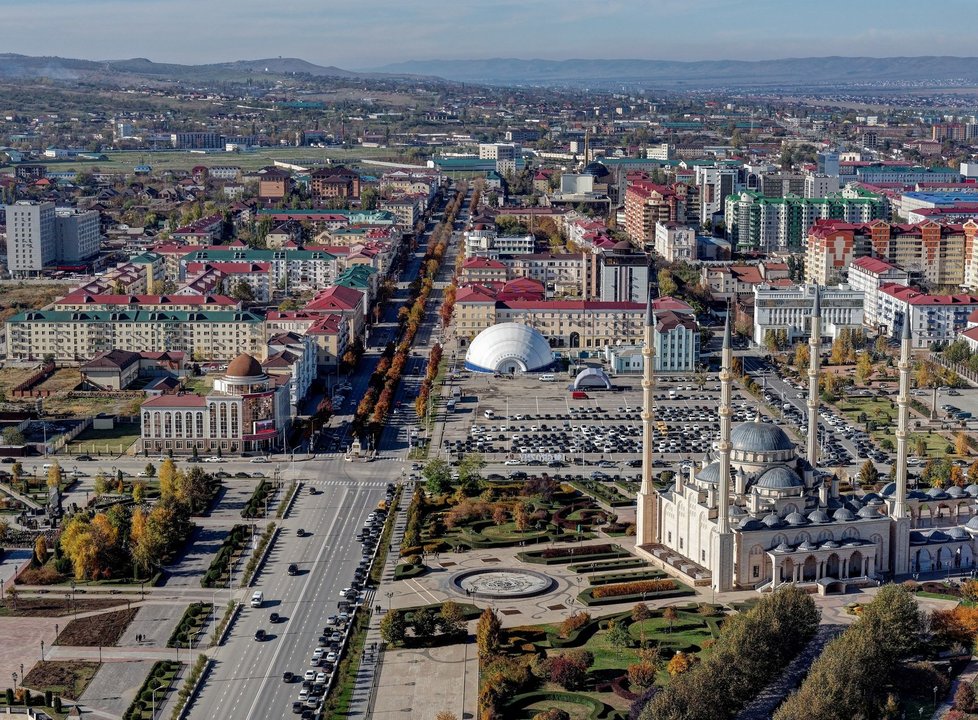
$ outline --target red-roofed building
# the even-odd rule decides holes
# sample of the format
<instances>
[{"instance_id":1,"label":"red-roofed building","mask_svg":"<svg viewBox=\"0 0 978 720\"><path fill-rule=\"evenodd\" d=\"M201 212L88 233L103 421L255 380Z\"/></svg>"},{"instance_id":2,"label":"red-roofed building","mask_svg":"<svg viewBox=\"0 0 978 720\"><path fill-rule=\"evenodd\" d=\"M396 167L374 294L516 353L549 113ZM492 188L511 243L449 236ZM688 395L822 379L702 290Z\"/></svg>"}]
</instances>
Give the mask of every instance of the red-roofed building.
<instances>
[{"instance_id":1,"label":"red-roofed building","mask_svg":"<svg viewBox=\"0 0 978 720\"><path fill-rule=\"evenodd\" d=\"M465 260L462 266L459 278L461 284L462 283L506 282L508 274L506 265L499 261L485 257L476 256Z\"/></svg>"},{"instance_id":2,"label":"red-roofed building","mask_svg":"<svg viewBox=\"0 0 978 720\"><path fill-rule=\"evenodd\" d=\"M655 235L656 222L686 222L686 209L687 189L685 185L666 186L654 183L646 177L629 176L625 196L626 231L631 239L642 246L653 243Z\"/></svg>"},{"instance_id":3,"label":"red-roofed building","mask_svg":"<svg viewBox=\"0 0 978 720\"><path fill-rule=\"evenodd\" d=\"M192 245L211 245L223 239L223 215L215 214L195 221L190 224L176 229L171 235L174 240Z\"/></svg>"},{"instance_id":4,"label":"red-roofed building","mask_svg":"<svg viewBox=\"0 0 978 720\"><path fill-rule=\"evenodd\" d=\"M181 310L192 311L216 309L223 310L241 309L241 302L224 295L137 295L91 294L75 291L54 303L53 310L112 310L119 309L142 310Z\"/></svg>"},{"instance_id":5,"label":"red-roofed building","mask_svg":"<svg viewBox=\"0 0 978 720\"><path fill-rule=\"evenodd\" d=\"M715 300L732 301L745 296L752 295L756 286L763 284L778 285L789 279L788 267L782 263L762 263L755 265L737 265L733 264L711 265L704 265L701 271L702 282L707 286Z\"/></svg>"},{"instance_id":6,"label":"red-roofed building","mask_svg":"<svg viewBox=\"0 0 978 720\"><path fill-rule=\"evenodd\" d=\"M881 286L887 284L907 284L911 281L909 272L887 261L867 256L853 261L848 270L848 284L853 290L862 291L865 297L864 306L864 323L871 328L876 328L879 323L878 307L879 303L879 291Z\"/></svg>"},{"instance_id":7,"label":"red-roofed building","mask_svg":"<svg viewBox=\"0 0 978 720\"><path fill-rule=\"evenodd\" d=\"M926 294L905 285L886 283L879 288L878 316L877 323L881 330L892 337L899 337L904 323L908 317L911 325L913 347L926 348L935 343L950 343L969 326L969 318L978 308L978 296L968 294L940 295Z\"/></svg>"},{"instance_id":8,"label":"red-roofed building","mask_svg":"<svg viewBox=\"0 0 978 720\"><path fill-rule=\"evenodd\" d=\"M306 305L303 310L309 313L341 315L349 323L349 335L351 339L362 338L366 319L365 295L358 290L343 286L332 286L317 293Z\"/></svg>"},{"instance_id":9,"label":"red-roofed building","mask_svg":"<svg viewBox=\"0 0 978 720\"><path fill-rule=\"evenodd\" d=\"M897 266L919 274L929 285L978 287L978 263L974 257L975 237L978 232L978 223L970 219L962 225L946 224L931 221L915 224L891 224L879 219L869 223L848 223L836 220L819 220L810 228L806 249L806 280L823 284L839 276L856 259L867 256L884 259Z\"/></svg>"},{"instance_id":10,"label":"red-roofed building","mask_svg":"<svg viewBox=\"0 0 978 720\"><path fill-rule=\"evenodd\" d=\"M188 276L194 276L209 270L215 271L223 276L221 285L224 291L230 293L234 292L239 283L244 283L249 287L255 301L262 303L268 302L271 296L272 280L272 266L270 262L224 261L215 261L211 262L190 262L186 264L186 271Z\"/></svg>"}]
</instances>

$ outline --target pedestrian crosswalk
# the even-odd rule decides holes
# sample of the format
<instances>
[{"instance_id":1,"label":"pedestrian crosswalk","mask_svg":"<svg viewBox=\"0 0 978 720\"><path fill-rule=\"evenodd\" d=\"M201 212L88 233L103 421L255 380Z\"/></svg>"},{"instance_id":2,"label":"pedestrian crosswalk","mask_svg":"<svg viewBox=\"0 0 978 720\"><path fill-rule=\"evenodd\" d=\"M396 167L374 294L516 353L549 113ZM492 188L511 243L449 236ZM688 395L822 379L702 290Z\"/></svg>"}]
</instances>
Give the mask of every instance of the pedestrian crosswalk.
<instances>
[{"instance_id":1,"label":"pedestrian crosswalk","mask_svg":"<svg viewBox=\"0 0 978 720\"><path fill-rule=\"evenodd\" d=\"M331 487L358 487L385 488L388 482L382 481L336 480L303 480L304 484L311 485L318 487L322 486Z\"/></svg>"}]
</instances>

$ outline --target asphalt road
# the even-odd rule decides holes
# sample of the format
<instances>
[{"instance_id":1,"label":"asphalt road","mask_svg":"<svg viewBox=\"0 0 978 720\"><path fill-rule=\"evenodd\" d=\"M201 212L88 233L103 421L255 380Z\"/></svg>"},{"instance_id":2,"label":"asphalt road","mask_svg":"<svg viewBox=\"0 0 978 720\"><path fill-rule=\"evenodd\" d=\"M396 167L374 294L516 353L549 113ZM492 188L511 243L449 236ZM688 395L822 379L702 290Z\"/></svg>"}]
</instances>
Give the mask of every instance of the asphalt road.
<instances>
[{"instance_id":1,"label":"asphalt road","mask_svg":"<svg viewBox=\"0 0 978 720\"><path fill-rule=\"evenodd\" d=\"M362 464L316 463L316 478L308 480L287 519L281 522L282 530L263 571L248 592L262 590L265 597L264 606L257 610L246 603L224 645L215 653L216 663L190 714L190 718L266 718L291 716L291 703L297 698L300 683L283 684L282 673L287 670L300 674L309 668L309 660L327 616L336 612L339 589L348 585L361 556L360 545L354 537L372 508L384 497L387 473L382 473L381 463ZM259 627L267 631L269 638L262 643L253 639ZM300 574L291 578L286 571L289 562L299 565ZM268 618L275 611L287 620L273 625ZM310 495L309 485L322 489L322 494ZM307 536L299 538L295 530L305 528ZM365 469L373 471L364 477Z\"/></svg>"}]
</instances>

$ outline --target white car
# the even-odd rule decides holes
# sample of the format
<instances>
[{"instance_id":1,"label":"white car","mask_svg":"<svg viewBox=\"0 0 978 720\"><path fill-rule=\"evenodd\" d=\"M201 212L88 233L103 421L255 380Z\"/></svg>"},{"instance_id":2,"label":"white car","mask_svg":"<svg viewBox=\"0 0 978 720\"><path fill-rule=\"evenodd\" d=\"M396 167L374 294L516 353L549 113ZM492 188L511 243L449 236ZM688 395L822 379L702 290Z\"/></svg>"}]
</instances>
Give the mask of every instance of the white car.
<instances>
[{"instance_id":1,"label":"white car","mask_svg":"<svg viewBox=\"0 0 978 720\"><path fill-rule=\"evenodd\" d=\"M317 671L310 669L305 672L303 678L306 681L314 681L317 676Z\"/></svg>"},{"instance_id":2,"label":"white car","mask_svg":"<svg viewBox=\"0 0 978 720\"><path fill-rule=\"evenodd\" d=\"M314 683L318 684L325 684L327 676L325 672L320 672L316 675Z\"/></svg>"},{"instance_id":3,"label":"white car","mask_svg":"<svg viewBox=\"0 0 978 720\"><path fill-rule=\"evenodd\" d=\"M511 466L517 466L522 464L521 460L515 459L509 459L505 460L504 465Z\"/></svg>"},{"instance_id":4,"label":"white car","mask_svg":"<svg viewBox=\"0 0 978 720\"><path fill-rule=\"evenodd\" d=\"M224 461L221 457L212 456L210 457L206 457L203 461L207 463L219 463Z\"/></svg>"},{"instance_id":5,"label":"white car","mask_svg":"<svg viewBox=\"0 0 978 720\"><path fill-rule=\"evenodd\" d=\"M327 663L331 663L335 664L338 659L338 654L332 651L327 654L325 659Z\"/></svg>"},{"instance_id":6,"label":"white car","mask_svg":"<svg viewBox=\"0 0 978 720\"><path fill-rule=\"evenodd\" d=\"M321 647L317 647L313 652L313 658L318 659L322 657L325 652L325 648Z\"/></svg>"},{"instance_id":7,"label":"white car","mask_svg":"<svg viewBox=\"0 0 978 720\"><path fill-rule=\"evenodd\" d=\"M253 463L267 463L268 461L267 457L260 456L259 457L255 457L251 458L250 462Z\"/></svg>"}]
</instances>

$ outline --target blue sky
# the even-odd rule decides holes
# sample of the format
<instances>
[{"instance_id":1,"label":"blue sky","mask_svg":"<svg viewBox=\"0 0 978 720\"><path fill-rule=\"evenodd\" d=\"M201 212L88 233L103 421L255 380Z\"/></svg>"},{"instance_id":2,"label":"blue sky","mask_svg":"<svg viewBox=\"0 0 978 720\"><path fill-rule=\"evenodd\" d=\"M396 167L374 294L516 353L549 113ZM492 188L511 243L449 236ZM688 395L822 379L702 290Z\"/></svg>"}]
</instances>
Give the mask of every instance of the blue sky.
<instances>
[{"instance_id":1,"label":"blue sky","mask_svg":"<svg viewBox=\"0 0 978 720\"><path fill-rule=\"evenodd\" d=\"M975 0L946 0L934 7L907 0L826 0L802 3L792 0L363 0L288 0L279 3L266 0L0 0L1 52L99 59L143 57L162 62L198 63L280 56L299 57L319 64L360 69L408 59L513 57L556 59L572 58L725 59L758 59L837 55L891 56L933 54L975 56L972 33L960 31L974 23Z\"/></svg>"}]
</instances>

